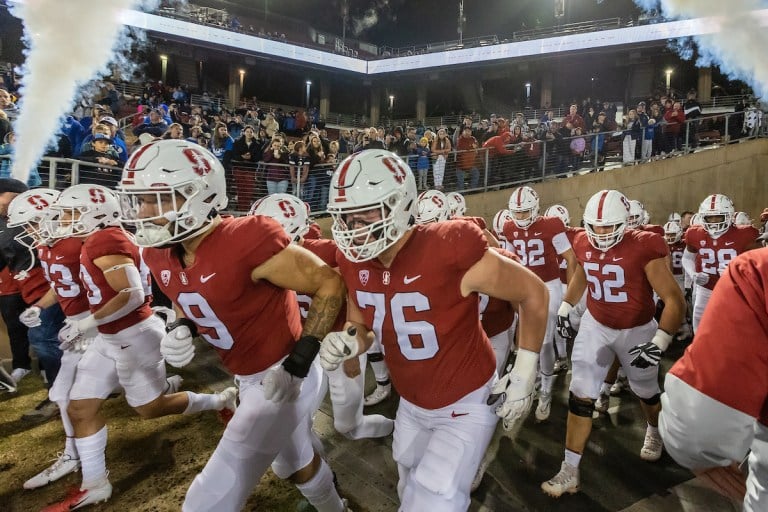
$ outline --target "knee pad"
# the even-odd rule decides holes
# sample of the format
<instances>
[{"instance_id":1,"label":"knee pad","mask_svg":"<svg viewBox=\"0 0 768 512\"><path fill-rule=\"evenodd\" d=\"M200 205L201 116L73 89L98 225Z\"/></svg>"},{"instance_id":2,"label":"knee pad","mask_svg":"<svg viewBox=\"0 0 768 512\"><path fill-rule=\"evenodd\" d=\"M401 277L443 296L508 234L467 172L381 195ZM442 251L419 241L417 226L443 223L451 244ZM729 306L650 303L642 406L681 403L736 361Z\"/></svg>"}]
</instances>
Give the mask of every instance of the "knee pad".
<instances>
[{"instance_id":1,"label":"knee pad","mask_svg":"<svg viewBox=\"0 0 768 512\"><path fill-rule=\"evenodd\" d=\"M642 402L650 406L654 406L658 404L659 404L661 395L662 394L658 393L652 396L653 397L647 398L639 397Z\"/></svg>"},{"instance_id":2,"label":"knee pad","mask_svg":"<svg viewBox=\"0 0 768 512\"><path fill-rule=\"evenodd\" d=\"M570 392L569 397L569 411L577 416L584 417L592 418L594 409L595 409L594 401L590 399L580 399L576 398L574 394Z\"/></svg>"},{"instance_id":3,"label":"knee pad","mask_svg":"<svg viewBox=\"0 0 768 512\"><path fill-rule=\"evenodd\" d=\"M380 362L384 360L384 358L383 354L379 352L374 352L376 353L369 353L368 356L368 361L373 363L374 362Z\"/></svg>"},{"instance_id":4,"label":"knee pad","mask_svg":"<svg viewBox=\"0 0 768 512\"><path fill-rule=\"evenodd\" d=\"M459 490L459 484L461 476L460 470L464 460L465 446L461 439L449 432L436 430L433 434L427 446L424 454L411 475L413 480L430 493L441 496L446 499L452 498Z\"/></svg>"}]
</instances>

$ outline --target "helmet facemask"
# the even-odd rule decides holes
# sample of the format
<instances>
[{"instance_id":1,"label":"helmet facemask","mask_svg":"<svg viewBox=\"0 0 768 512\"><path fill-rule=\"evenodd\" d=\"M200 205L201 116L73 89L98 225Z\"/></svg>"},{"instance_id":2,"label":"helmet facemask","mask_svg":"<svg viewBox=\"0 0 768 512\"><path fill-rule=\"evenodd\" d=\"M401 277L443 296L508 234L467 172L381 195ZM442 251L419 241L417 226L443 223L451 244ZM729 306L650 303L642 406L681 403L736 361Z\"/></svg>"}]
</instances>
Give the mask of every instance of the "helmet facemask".
<instances>
[{"instance_id":1,"label":"helmet facemask","mask_svg":"<svg viewBox=\"0 0 768 512\"><path fill-rule=\"evenodd\" d=\"M612 225L595 225L589 222L585 218L585 229L589 241L594 248L604 252L610 249L619 243L623 238L625 230L627 227L626 222ZM608 226L613 226L612 230L606 233L598 233L595 229L595 227L606 227Z\"/></svg>"},{"instance_id":2,"label":"helmet facemask","mask_svg":"<svg viewBox=\"0 0 768 512\"><path fill-rule=\"evenodd\" d=\"M732 215L725 212L709 214L701 214L701 221L702 225L712 238L715 239L721 236L728 230L732 223Z\"/></svg>"}]
</instances>

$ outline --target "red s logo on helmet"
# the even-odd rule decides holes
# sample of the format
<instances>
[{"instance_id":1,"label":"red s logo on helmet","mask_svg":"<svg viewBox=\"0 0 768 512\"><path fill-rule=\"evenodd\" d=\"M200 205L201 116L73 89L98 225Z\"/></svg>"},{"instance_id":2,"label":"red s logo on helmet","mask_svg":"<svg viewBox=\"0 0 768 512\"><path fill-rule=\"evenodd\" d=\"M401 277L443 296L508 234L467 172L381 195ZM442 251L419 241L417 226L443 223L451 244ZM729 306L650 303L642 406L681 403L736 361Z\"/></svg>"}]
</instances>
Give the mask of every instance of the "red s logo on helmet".
<instances>
[{"instance_id":1,"label":"red s logo on helmet","mask_svg":"<svg viewBox=\"0 0 768 512\"><path fill-rule=\"evenodd\" d=\"M291 218L296 216L296 211L292 205L288 201L283 200L278 203L279 208L281 209L283 213L286 218Z\"/></svg>"},{"instance_id":2,"label":"red s logo on helmet","mask_svg":"<svg viewBox=\"0 0 768 512\"><path fill-rule=\"evenodd\" d=\"M395 179L397 183L401 184L405 181L407 174L400 161L390 157L382 157L382 162L394 175Z\"/></svg>"},{"instance_id":3,"label":"red s logo on helmet","mask_svg":"<svg viewBox=\"0 0 768 512\"><path fill-rule=\"evenodd\" d=\"M212 169L210 164L203 153L193 148L186 148L182 150L183 155L187 158L192 165L193 171L200 176L204 176L210 173Z\"/></svg>"},{"instance_id":4,"label":"red s logo on helmet","mask_svg":"<svg viewBox=\"0 0 768 512\"><path fill-rule=\"evenodd\" d=\"M106 197L104 193L101 189L93 188L89 188L89 195L92 202L97 203L106 203Z\"/></svg>"},{"instance_id":5,"label":"red s logo on helmet","mask_svg":"<svg viewBox=\"0 0 768 512\"><path fill-rule=\"evenodd\" d=\"M28 197L28 201L34 208L38 210L42 210L50 206L49 202L43 197L39 195L35 195Z\"/></svg>"}]
</instances>

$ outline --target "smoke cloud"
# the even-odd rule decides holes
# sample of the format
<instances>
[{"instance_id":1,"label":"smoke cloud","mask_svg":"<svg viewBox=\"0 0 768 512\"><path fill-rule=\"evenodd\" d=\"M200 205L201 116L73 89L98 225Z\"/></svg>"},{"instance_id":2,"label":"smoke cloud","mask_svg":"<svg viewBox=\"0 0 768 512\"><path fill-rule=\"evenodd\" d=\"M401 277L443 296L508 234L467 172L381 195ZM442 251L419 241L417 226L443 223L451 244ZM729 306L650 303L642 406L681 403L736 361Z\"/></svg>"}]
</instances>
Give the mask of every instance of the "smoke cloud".
<instances>
[{"instance_id":1,"label":"smoke cloud","mask_svg":"<svg viewBox=\"0 0 768 512\"><path fill-rule=\"evenodd\" d=\"M25 41L27 48L22 68L20 113L14 125L16 143L11 173L14 177L26 182L31 169L37 164L59 129L61 118L68 113L79 88L106 71L109 63L113 61L118 41L125 41L127 32L121 22L121 11L142 6L141 0L110 0L105 2L96 0L28 0L12 4L11 13L23 21Z\"/></svg>"},{"instance_id":2,"label":"smoke cloud","mask_svg":"<svg viewBox=\"0 0 768 512\"><path fill-rule=\"evenodd\" d=\"M372 27L378 23L379 19L378 15L376 10L372 9L367 9L362 17L356 18L358 17L352 18L352 30L355 36L359 36L362 32Z\"/></svg>"},{"instance_id":3,"label":"smoke cloud","mask_svg":"<svg viewBox=\"0 0 768 512\"><path fill-rule=\"evenodd\" d=\"M768 45L768 31L751 12L767 8L768 0L635 0L636 4L645 10L660 9L665 17L672 19L684 19L706 17L715 17L721 27L718 33L694 37L698 52L697 66L717 65L721 71L733 79L740 79L751 85L757 96L767 97L768 91L768 53L764 52ZM677 47L682 58L691 58L693 54L691 46L684 41L680 41Z\"/></svg>"}]
</instances>

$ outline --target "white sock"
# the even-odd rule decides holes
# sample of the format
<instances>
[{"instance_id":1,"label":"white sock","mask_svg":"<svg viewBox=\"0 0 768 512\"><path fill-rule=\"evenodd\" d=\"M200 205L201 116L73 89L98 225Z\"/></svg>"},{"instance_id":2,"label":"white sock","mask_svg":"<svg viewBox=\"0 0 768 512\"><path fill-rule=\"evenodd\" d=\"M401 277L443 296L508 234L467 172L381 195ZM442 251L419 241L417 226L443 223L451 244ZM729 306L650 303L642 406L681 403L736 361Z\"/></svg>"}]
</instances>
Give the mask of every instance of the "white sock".
<instances>
[{"instance_id":1,"label":"white sock","mask_svg":"<svg viewBox=\"0 0 768 512\"><path fill-rule=\"evenodd\" d=\"M612 384L610 383L604 382L601 386L600 394L610 394L610 389L612 386Z\"/></svg>"},{"instance_id":2,"label":"white sock","mask_svg":"<svg viewBox=\"0 0 768 512\"><path fill-rule=\"evenodd\" d=\"M193 414L203 411L210 410L219 410L223 408L224 402L219 394L200 394L187 391L186 392L188 399L188 406L182 413L186 415Z\"/></svg>"},{"instance_id":3,"label":"white sock","mask_svg":"<svg viewBox=\"0 0 768 512\"><path fill-rule=\"evenodd\" d=\"M550 393L552 389L555 376L553 375L547 375L541 374L541 391L545 393Z\"/></svg>"},{"instance_id":4,"label":"white sock","mask_svg":"<svg viewBox=\"0 0 768 512\"><path fill-rule=\"evenodd\" d=\"M83 438L76 438L75 442L81 462L81 467L83 480L81 488L90 488L101 483L107 479L105 455L105 450L107 442L107 428L105 424L103 428L94 434Z\"/></svg>"},{"instance_id":5,"label":"white sock","mask_svg":"<svg viewBox=\"0 0 768 512\"><path fill-rule=\"evenodd\" d=\"M344 512L344 505L334 485L332 471L325 461L321 461L321 465L317 473L307 482L300 484L296 484L297 488L308 501L313 506L320 512Z\"/></svg>"},{"instance_id":6,"label":"white sock","mask_svg":"<svg viewBox=\"0 0 768 512\"><path fill-rule=\"evenodd\" d=\"M78 452L76 447L74 429L67 412L68 401L60 401L56 403L59 407L60 414L65 435L65 447L64 454L73 459L78 459Z\"/></svg>"},{"instance_id":7,"label":"white sock","mask_svg":"<svg viewBox=\"0 0 768 512\"><path fill-rule=\"evenodd\" d=\"M573 467L578 468L582 455L567 449L565 451L565 462L569 465Z\"/></svg>"},{"instance_id":8,"label":"white sock","mask_svg":"<svg viewBox=\"0 0 768 512\"><path fill-rule=\"evenodd\" d=\"M658 427L655 427L649 424L647 424L647 433L653 434L655 437L659 437L660 436L659 432Z\"/></svg>"},{"instance_id":9,"label":"white sock","mask_svg":"<svg viewBox=\"0 0 768 512\"><path fill-rule=\"evenodd\" d=\"M387 418L382 415L364 415L360 424L351 431L344 433L345 437L352 439L377 438L385 437L393 433L394 425L394 420Z\"/></svg>"}]
</instances>

